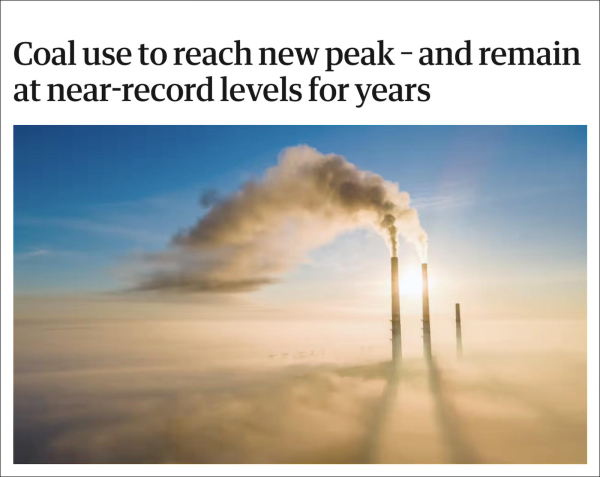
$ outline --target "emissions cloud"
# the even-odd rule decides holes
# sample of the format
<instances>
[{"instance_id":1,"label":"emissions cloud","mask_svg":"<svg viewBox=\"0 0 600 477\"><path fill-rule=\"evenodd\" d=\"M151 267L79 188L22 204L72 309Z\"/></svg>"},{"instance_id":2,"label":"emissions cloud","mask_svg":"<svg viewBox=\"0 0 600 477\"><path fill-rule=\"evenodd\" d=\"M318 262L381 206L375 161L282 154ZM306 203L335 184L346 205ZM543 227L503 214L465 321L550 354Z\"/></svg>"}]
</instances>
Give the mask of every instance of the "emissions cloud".
<instances>
[{"instance_id":1,"label":"emissions cloud","mask_svg":"<svg viewBox=\"0 0 600 477\"><path fill-rule=\"evenodd\" d=\"M308 252L331 241L340 234L361 227L371 227L380 232L390 246L392 255L396 256L398 234L415 245L424 262L428 238L420 223L416 210L410 207L410 195L400 190L398 184L385 180L377 174L361 170L341 156L332 154L323 154L307 146L296 146L283 151L276 166L270 168L260 180L247 182L236 193L224 198L214 194L204 195L201 203L210 209L194 226L174 236L170 248L164 252L146 255L143 260L143 274L136 287L141 290L169 290L187 292L212 291L248 291L276 281L284 273L305 259Z\"/></svg>"}]
</instances>

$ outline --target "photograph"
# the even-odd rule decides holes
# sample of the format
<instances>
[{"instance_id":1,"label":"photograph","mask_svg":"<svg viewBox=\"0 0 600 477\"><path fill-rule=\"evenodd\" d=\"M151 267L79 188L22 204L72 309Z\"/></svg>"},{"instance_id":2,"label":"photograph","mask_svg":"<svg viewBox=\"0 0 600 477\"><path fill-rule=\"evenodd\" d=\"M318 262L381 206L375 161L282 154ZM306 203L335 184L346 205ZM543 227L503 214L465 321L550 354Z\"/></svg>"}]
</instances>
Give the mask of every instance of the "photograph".
<instances>
[{"instance_id":1,"label":"photograph","mask_svg":"<svg viewBox=\"0 0 600 477\"><path fill-rule=\"evenodd\" d=\"M587 207L588 127L584 125L281 125L274 115L273 125L79 125L72 108L73 125L12 125L13 173L13 316L14 335L13 454L14 464L586 464L588 457Z\"/></svg>"}]
</instances>

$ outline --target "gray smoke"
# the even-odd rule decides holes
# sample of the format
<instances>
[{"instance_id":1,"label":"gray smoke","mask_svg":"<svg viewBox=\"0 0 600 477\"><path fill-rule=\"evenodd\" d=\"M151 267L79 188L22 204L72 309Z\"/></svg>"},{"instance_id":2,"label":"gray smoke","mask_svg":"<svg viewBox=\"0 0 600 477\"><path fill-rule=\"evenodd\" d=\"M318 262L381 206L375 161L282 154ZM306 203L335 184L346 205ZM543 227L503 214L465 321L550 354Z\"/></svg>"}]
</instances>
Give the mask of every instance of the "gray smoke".
<instances>
[{"instance_id":1,"label":"gray smoke","mask_svg":"<svg viewBox=\"0 0 600 477\"><path fill-rule=\"evenodd\" d=\"M245 183L240 190L228 197L221 198L213 193L203 196L201 203L211 208L192 228L176 234L168 251L144 256L144 273L136 288L146 290L209 291L247 291L278 280L281 275L305 259L307 252L333 240L338 234L360 227L371 227L380 232L389 244L393 257L397 254L398 233L415 246L424 261L426 252L427 236L420 224L417 212L410 206L410 194L399 190L398 184L387 181L377 174L361 170L341 156L321 153L307 146L299 146L283 150L277 165L267 171L262 179Z\"/></svg>"}]
</instances>

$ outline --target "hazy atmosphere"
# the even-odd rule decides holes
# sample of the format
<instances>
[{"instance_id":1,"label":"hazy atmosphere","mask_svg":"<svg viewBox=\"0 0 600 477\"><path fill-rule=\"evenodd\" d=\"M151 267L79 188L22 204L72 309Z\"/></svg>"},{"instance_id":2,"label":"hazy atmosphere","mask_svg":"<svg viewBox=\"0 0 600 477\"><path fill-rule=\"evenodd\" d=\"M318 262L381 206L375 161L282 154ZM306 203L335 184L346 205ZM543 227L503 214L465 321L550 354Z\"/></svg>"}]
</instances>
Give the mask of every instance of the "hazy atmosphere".
<instances>
[{"instance_id":1,"label":"hazy atmosphere","mask_svg":"<svg viewBox=\"0 0 600 477\"><path fill-rule=\"evenodd\" d=\"M532 127L334 126L16 126L14 130L15 462L96 463L586 463L586 128L577 126ZM399 317L390 309L390 256L398 259ZM392 346L401 343L401 352L392 359Z\"/></svg>"}]
</instances>

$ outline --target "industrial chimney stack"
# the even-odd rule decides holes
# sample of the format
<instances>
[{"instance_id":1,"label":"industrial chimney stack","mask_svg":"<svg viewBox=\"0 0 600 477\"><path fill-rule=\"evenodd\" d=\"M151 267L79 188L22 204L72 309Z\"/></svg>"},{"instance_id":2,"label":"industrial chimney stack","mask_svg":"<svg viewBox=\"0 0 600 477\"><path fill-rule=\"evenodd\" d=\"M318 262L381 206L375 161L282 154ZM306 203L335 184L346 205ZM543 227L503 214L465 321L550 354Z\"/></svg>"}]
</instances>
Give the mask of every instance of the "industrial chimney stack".
<instances>
[{"instance_id":1,"label":"industrial chimney stack","mask_svg":"<svg viewBox=\"0 0 600 477\"><path fill-rule=\"evenodd\" d=\"M428 274L427 263L423 263L422 266L423 297L423 337L424 353L427 358L431 358L431 346L430 323L429 301L428 278Z\"/></svg>"},{"instance_id":2,"label":"industrial chimney stack","mask_svg":"<svg viewBox=\"0 0 600 477\"><path fill-rule=\"evenodd\" d=\"M392 317L391 321L392 327L392 350L393 360L396 361L400 359L402 354L401 337L400 307L399 288L398 263L398 257L392 257L391 261L392 307Z\"/></svg>"},{"instance_id":3,"label":"industrial chimney stack","mask_svg":"<svg viewBox=\"0 0 600 477\"><path fill-rule=\"evenodd\" d=\"M462 334L461 325L460 304L456 302L456 336L457 354L459 357L462 356Z\"/></svg>"}]
</instances>

